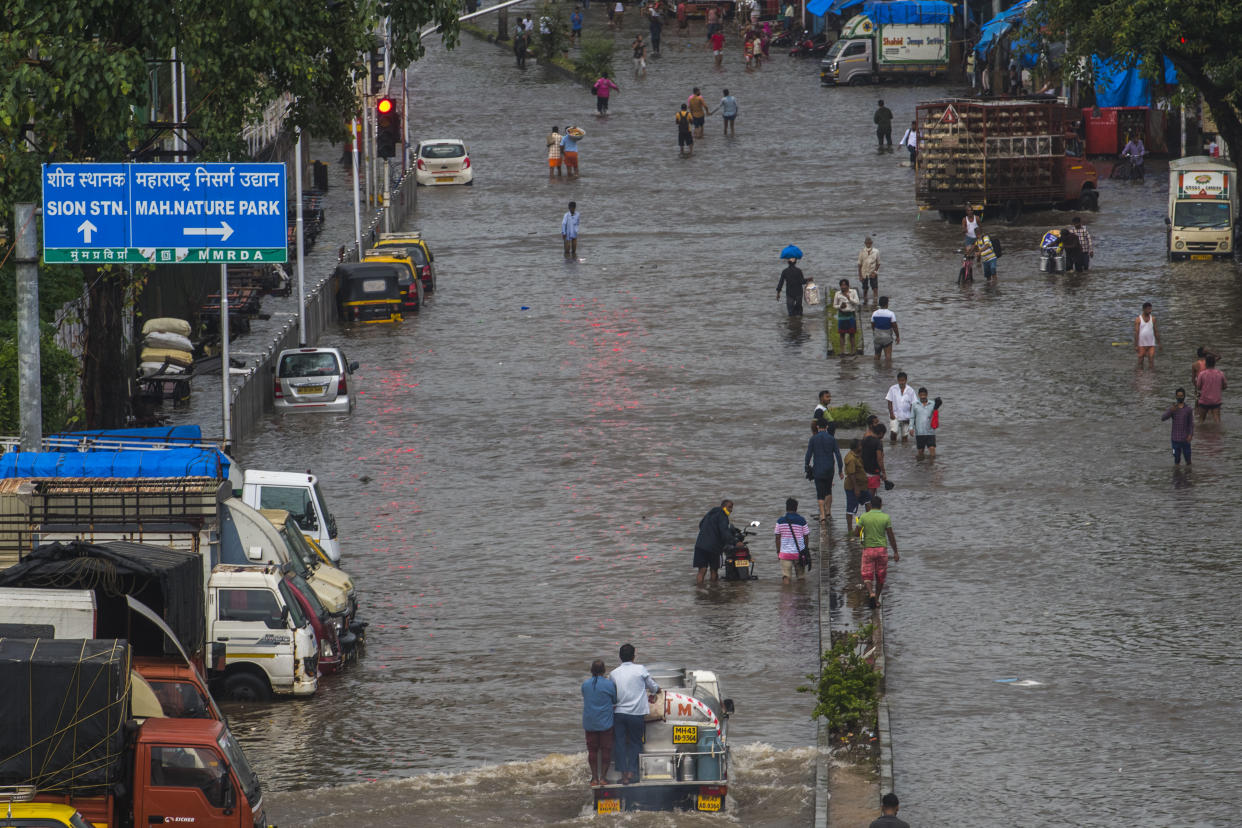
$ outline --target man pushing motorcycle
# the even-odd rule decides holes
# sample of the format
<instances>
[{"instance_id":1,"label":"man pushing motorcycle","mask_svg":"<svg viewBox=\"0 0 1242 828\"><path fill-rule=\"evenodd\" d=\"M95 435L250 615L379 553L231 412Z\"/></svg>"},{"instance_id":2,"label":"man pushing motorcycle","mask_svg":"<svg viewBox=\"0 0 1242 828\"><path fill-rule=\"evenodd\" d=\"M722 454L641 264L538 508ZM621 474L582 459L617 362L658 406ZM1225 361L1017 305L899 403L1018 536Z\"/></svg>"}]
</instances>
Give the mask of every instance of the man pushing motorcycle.
<instances>
[{"instance_id":1,"label":"man pushing motorcycle","mask_svg":"<svg viewBox=\"0 0 1242 828\"><path fill-rule=\"evenodd\" d=\"M724 499L718 507L714 507L700 520L698 536L695 543L693 565L698 570L696 584L704 584L707 570L711 569L711 581L718 581L718 572L724 552L733 542L732 529L729 520L734 505L732 500Z\"/></svg>"}]
</instances>

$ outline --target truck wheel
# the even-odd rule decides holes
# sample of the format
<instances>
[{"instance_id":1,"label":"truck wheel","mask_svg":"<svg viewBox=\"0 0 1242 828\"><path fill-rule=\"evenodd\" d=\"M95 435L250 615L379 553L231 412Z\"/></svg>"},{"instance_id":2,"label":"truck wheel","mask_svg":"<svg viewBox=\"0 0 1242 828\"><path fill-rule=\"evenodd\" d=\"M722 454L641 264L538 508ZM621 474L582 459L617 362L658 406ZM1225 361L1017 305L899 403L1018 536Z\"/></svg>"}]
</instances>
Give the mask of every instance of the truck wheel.
<instances>
[{"instance_id":1,"label":"truck wheel","mask_svg":"<svg viewBox=\"0 0 1242 828\"><path fill-rule=\"evenodd\" d=\"M1005 201L1003 207L1003 218L1008 223L1013 223L1017 221L1021 214L1023 204L1021 200L1016 198Z\"/></svg>"},{"instance_id":2,"label":"truck wheel","mask_svg":"<svg viewBox=\"0 0 1242 828\"><path fill-rule=\"evenodd\" d=\"M1098 211L1099 207L1099 194L1097 190L1091 189L1082 190L1079 201L1079 209L1094 212Z\"/></svg>"},{"instance_id":3,"label":"truck wheel","mask_svg":"<svg viewBox=\"0 0 1242 828\"><path fill-rule=\"evenodd\" d=\"M225 677L222 687L222 695L224 699L236 701L251 702L262 702L269 701L271 697L270 691L265 682L257 677L248 673L241 672L231 674Z\"/></svg>"}]
</instances>

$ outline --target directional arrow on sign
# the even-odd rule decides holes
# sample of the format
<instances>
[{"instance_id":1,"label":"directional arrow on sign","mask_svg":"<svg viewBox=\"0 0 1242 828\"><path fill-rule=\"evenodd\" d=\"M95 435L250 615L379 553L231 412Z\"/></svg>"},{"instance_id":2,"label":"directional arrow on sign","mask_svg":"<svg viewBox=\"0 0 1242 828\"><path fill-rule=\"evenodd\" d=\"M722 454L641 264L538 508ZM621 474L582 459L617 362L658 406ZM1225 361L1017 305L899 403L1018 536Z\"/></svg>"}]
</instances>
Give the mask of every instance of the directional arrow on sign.
<instances>
[{"instance_id":1,"label":"directional arrow on sign","mask_svg":"<svg viewBox=\"0 0 1242 828\"><path fill-rule=\"evenodd\" d=\"M184 228L183 233L188 236L202 236L219 235L221 242L227 241L233 233L233 228L222 220L220 227L202 228Z\"/></svg>"},{"instance_id":2,"label":"directional arrow on sign","mask_svg":"<svg viewBox=\"0 0 1242 828\"><path fill-rule=\"evenodd\" d=\"M77 231L83 233L84 237L84 243L88 244L91 243L92 233L97 232L99 228L87 219L82 222L77 228Z\"/></svg>"}]
</instances>

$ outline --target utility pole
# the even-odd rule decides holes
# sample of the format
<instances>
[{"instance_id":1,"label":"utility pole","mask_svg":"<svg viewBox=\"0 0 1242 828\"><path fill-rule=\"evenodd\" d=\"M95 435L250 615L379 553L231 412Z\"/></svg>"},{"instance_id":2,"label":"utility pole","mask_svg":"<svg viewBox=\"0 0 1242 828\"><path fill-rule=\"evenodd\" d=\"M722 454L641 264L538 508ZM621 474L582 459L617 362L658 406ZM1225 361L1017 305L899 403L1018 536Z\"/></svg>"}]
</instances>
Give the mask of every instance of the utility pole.
<instances>
[{"instance_id":1,"label":"utility pole","mask_svg":"<svg viewBox=\"0 0 1242 828\"><path fill-rule=\"evenodd\" d=\"M18 365L20 424L20 442L22 451L37 451L41 447L42 437L41 380L41 347L39 325L38 268L37 233L35 223L35 205L31 203L15 204L16 238L16 289L18 332Z\"/></svg>"},{"instance_id":2,"label":"utility pole","mask_svg":"<svg viewBox=\"0 0 1242 828\"><path fill-rule=\"evenodd\" d=\"M298 318L299 330L299 344L304 348L307 344L304 284L304 232L302 131L297 127L296 134L294 161L295 159L296 216L295 229L296 237Z\"/></svg>"}]
</instances>

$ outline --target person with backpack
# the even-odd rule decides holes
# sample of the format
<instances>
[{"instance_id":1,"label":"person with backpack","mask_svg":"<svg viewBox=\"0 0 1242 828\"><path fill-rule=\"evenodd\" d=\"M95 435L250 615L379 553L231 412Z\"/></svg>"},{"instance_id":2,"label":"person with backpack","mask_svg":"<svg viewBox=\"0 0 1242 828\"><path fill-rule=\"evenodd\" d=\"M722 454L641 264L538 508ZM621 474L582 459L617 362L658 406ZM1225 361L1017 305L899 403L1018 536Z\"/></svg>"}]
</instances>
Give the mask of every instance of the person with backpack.
<instances>
[{"instance_id":1,"label":"person with backpack","mask_svg":"<svg viewBox=\"0 0 1242 828\"><path fill-rule=\"evenodd\" d=\"M692 156L694 140L692 132L692 120L687 104L682 104L679 112L675 113L675 120L678 132L679 155Z\"/></svg>"},{"instance_id":2,"label":"person with backpack","mask_svg":"<svg viewBox=\"0 0 1242 828\"><path fill-rule=\"evenodd\" d=\"M804 518L797 513L798 501L794 498L787 498L785 503L786 513L775 522L776 549L782 573L782 584L789 584L794 576L800 581L805 579L805 571L810 568L811 560L808 547L809 526Z\"/></svg>"}]
</instances>

